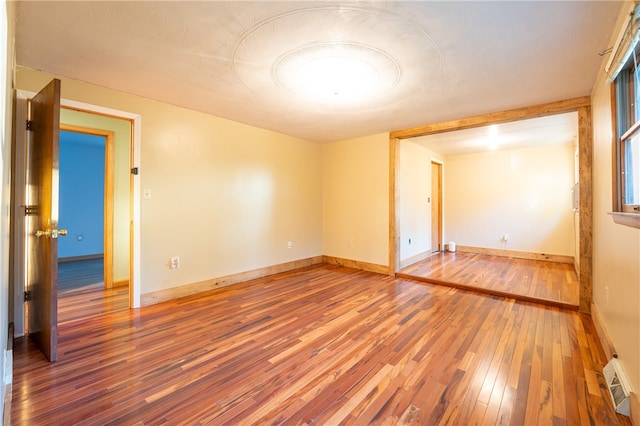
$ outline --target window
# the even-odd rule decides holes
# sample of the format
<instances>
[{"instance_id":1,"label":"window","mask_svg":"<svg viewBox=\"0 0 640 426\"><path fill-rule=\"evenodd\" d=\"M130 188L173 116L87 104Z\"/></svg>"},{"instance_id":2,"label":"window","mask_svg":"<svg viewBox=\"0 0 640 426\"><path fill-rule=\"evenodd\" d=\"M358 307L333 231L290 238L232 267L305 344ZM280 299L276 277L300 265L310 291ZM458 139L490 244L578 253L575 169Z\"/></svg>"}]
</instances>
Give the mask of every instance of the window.
<instances>
[{"instance_id":1,"label":"window","mask_svg":"<svg viewBox=\"0 0 640 426\"><path fill-rule=\"evenodd\" d=\"M615 211L640 213L640 65L640 58L633 55L628 64L620 72L614 81L615 87L615 95L616 133L615 148L616 158L614 162L616 167L617 193Z\"/></svg>"},{"instance_id":2,"label":"window","mask_svg":"<svg viewBox=\"0 0 640 426\"><path fill-rule=\"evenodd\" d=\"M614 212L631 213L640 213L640 43L638 42L640 34L640 6L629 16L628 24L620 38L620 42L613 51L611 59L607 67L608 72L613 63L617 64L610 76L610 80L613 84L614 139L613 144L614 193L613 208Z\"/></svg>"}]
</instances>

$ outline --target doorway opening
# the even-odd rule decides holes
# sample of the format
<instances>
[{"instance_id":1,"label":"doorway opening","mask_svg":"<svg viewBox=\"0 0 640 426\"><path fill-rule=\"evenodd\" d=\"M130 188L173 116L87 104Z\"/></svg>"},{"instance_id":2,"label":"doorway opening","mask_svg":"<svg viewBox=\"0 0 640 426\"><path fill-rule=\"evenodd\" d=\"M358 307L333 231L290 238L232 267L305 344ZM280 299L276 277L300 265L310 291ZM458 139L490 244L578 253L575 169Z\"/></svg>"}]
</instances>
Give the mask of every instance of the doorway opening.
<instances>
[{"instance_id":1,"label":"doorway opening","mask_svg":"<svg viewBox=\"0 0 640 426\"><path fill-rule=\"evenodd\" d=\"M115 169L115 131L105 130L61 123L59 142L59 226L66 229L69 234L58 241L58 323L60 324L104 313L128 308L129 281L128 276L128 258L122 259L121 255L116 256L116 263L124 263L125 277L119 272L118 279L114 281L114 241L122 237L114 234L114 223L121 221L128 223L129 217L114 217L115 195L114 191ZM62 110L62 115L67 121L78 122L75 118ZM80 301L84 308L80 310L68 308Z\"/></svg>"},{"instance_id":2,"label":"doorway opening","mask_svg":"<svg viewBox=\"0 0 640 426\"><path fill-rule=\"evenodd\" d=\"M104 287L110 288L112 284L111 255L112 225L112 198L113 192L112 155L106 155L113 150L113 134L103 135L89 129L85 131L68 125L61 125L59 144L59 227L66 229L68 233L67 237L58 240L58 291L66 291L104 282Z\"/></svg>"},{"instance_id":3,"label":"doorway opening","mask_svg":"<svg viewBox=\"0 0 640 426\"><path fill-rule=\"evenodd\" d=\"M397 276L432 274L424 280L480 291L486 288L474 285L478 277L487 277L487 271L497 274L493 282L511 274L509 267L517 268L522 273L521 263L531 262L531 274L545 274L550 265L558 266L557 277L520 290L487 288L485 292L586 312L590 309L591 276L583 262L591 256L583 242L591 239L591 231L584 223L590 223L590 198L584 192L571 204L571 189L588 181L591 164L590 100L586 97L561 102L474 117L390 133L391 167L393 171L391 206L391 230L390 264ZM460 277L437 277L431 272L455 269L443 262L423 266L419 272L407 270L407 263L402 251L402 231L408 224L402 210L403 181L402 154L405 141L421 144L423 136L430 139L423 147L431 153L438 142L445 151L436 151L446 157L447 171L445 224L443 241L457 241L457 252L428 257L432 263L441 258L447 261L473 257L470 262L479 268ZM544 117L546 125L532 127L527 134L536 135L537 141L529 146L507 147L508 153L498 149L505 141L495 137L493 130L498 130L498 137L506 130L535 123ZM550 123L545 120L567 121L570 140L561 144L554 140L566 132L554 131L549 136L540 137L540 132L549 130ZM480 153L456 153L467 143ZM476 130L489 134L482 138L469 137ZM546 215L542 222L530 217L537 212ZM481 155L488 158L487 164L476 161ZM562 161L561 169L556 169L551 163ZM580 167L574 166L573 158L579 158ZM548 218L552 207L554 220ZM548 289L550 280L555 284ZM552 206L550 193L554 196Z\"/></svg>"},{"instance_id":4,"label":"doorway opening","mask_svg":"<svg viewBox=\"0 0 640 426\"><path fill-rule=\"evenodd\" d=\"M113 252L126 255L127 262L114 262L113 285L125 285L126 292L122 300L122 307L127 308L136 308L140 306L140 231L139 227L140 213L140 185L138 175L132 174L131 169L138 169L140 161L140 145L141 137L140 116L137 114L65 99L60 99L60 124L92 129L108 129L116 134L115 145L123 149L115 151L116 160L114 189L115 207L114 234L127 236L113 240ZM14 324L14 337L22 337L27 331L25 320L26 306L23 295L26 290L26 270L27 248L25 244L25 236L29 234L26 228L25 207L28 203L25 198L26 178L24 166L26 159L26 148L27 128L23 125L27 120L27 100L34 98L35 93L17 90L14 114L15 124L15 141L12 157L15 172L12 177L12 210L11 257L10 276L11 280L10 297L12 301L9 314ZM68 120L69 116L84 115L87 121L76 122ZM117 123L124 127L119 131L112 128L111 123ZM118 133L126 138L124 142L117 142ZM121 291L123 287L114 287L111 291ZM124 161L118 161L119 152L124 157ZM117 220L120 212L125 219ZM122 198L126 203L117 202ZM100 291L108 291L101 286Z\"/></svg>"},{"instance_id":5,"label":"doorway opening","mask_svg":"<svg viewBox=\"0 0 640 426\"><path fill-rule=\"evenodd\" d=\"M58 275L59 303L59 322L61 323L110 311L129 308L130 278L130 185L131 121L62 107L60 116L60 224L68 230L68 237L59 241ZM87 299L85 312L68 312L65 308L69 300L75 303L82 298ZM102 303L91 303L99 299Z\"/></svg>"}]
</instances>

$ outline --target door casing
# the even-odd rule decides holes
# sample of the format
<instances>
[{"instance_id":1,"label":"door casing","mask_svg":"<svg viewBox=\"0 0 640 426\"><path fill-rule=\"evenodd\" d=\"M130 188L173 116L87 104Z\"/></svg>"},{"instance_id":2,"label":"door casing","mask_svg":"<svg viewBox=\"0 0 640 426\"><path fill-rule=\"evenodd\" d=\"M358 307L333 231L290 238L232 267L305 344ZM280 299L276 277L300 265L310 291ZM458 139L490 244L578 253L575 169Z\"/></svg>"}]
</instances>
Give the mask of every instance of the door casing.
<instances>
[{"instance_id":1,"label":"door casing","mask_svg":"<svg viewBox=\"0 0 640 426\"><path fill-rule=\"evenodd\" d=\"M431 252L438 252L442 250L442 225L443 219L442 210L443 197L442 186L443 173L442 175L443 164L433 160L431 162L431 239L432 241Z\"/></svg>"}]
</instances>

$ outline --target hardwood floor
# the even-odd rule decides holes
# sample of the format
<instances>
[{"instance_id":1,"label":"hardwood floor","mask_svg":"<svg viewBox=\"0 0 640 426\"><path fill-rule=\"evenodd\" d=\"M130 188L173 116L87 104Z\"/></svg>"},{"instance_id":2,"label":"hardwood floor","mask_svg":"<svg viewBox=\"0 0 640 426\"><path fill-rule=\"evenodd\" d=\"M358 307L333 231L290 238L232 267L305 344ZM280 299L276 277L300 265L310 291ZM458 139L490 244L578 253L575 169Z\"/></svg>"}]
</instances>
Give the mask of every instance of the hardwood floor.
<instances>
[{"instance_id":1,"label":"hardwood floor","mask_svg":"<svg viewBox=\"0 0 640 426\"><path fill-rule=\"evenodd\" d=\"M27 339L19 339L14 346L12 424L102 424L323 424L414 424L611 425L631 423L613 412L602 374L604 357L590 317L574 312L330 265L322 265L240 284L136 310L120 310L59 324L59 361L49 364Z\"/></svg>"},{"instance_id":2,"label":"hardwood floor","mask_svg":"<svg viewBox=\"0 0 640 426\"><path fill-rule=\"evenodd\" d=\"M521 300L541 303L564 308L577 310L579 306L579 280L572 264L522 259L482 254L458 252L441 252L405 268L398 273L398 277L409 278L497 295L515 298Z\"/></svg>"},{"instance_id":3,"label":"hardwood floor","mask_svg":"<svg viewBox=\"0 0 640 426\"><path fill-rule=\"evenodd\" d=\"M127 310L129 306L129 292L128 287L121 287L109 289L105 289L103 283L99 283L75 289L65 290L58 293L58 323L62 324L120 310Z\"/></svg>"},{"instance_id":4,"label":"hardwood floor","mask_svg":"<svg viewBox=\"0 0 640 426\"><path fill-rule=\"evenodd\" d=\"M104 272L103 268L104 262L102 258L96 259L89 259L69 261L62 261L58 263L58 290L61 291L75 289L96 284L104 285Z\"/></svg>"}]
</instances>

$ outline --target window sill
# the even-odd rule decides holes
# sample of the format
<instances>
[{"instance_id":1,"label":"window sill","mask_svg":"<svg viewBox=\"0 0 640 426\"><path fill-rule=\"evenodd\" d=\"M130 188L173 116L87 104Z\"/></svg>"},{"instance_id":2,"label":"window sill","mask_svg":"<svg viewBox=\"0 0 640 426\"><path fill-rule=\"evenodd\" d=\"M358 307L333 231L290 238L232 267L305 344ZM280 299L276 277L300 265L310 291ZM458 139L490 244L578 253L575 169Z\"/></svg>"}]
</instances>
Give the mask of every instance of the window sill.
<instances>
[{"instance_id":1,"label":"window sill","mask_svg":"<svg viewBox=\"0 0 640 426\"><path fill-rule=\"evenodd\" d=\"M613 212L607 213L612 216L615 223L631 227L640 229L640 213Z\"/></svg>"}]
</instances>

